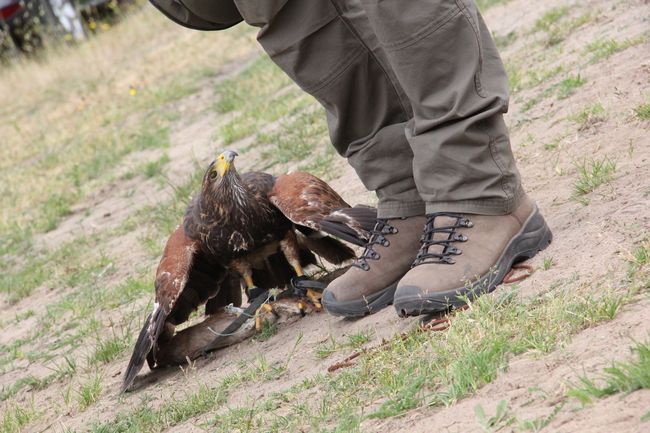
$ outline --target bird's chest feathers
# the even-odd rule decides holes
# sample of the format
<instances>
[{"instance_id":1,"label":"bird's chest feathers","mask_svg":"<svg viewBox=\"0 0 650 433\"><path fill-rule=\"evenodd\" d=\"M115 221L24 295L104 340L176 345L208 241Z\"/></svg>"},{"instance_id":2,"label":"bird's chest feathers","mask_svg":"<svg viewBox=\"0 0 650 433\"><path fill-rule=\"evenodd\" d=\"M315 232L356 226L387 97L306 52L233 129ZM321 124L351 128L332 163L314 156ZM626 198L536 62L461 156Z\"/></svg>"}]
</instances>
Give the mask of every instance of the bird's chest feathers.
<instances>
[{"instance_id":1,"label":"bird's chest feathers","mask_svg":"<svg viewBox=\"0 0 650 433\"><path fill-rule=\"evenodd\" d=\"M275 230L274 223L276 211L271 207L270 203L258 200L242 188L233 188L231 194L218 197L214 204L205 204L202 208L202 217L206 229L203 234L205 243L214 253L243 253L275 240Z\"/></svg>"}]
</instances>

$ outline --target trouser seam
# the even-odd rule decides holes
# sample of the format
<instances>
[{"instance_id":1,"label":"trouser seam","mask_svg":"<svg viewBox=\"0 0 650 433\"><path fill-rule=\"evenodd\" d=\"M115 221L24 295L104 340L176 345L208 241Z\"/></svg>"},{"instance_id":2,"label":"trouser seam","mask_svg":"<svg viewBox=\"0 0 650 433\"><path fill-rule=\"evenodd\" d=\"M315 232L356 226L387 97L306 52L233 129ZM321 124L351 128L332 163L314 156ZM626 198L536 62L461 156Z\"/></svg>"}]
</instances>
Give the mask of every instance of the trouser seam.
<instances>
[{"instance_id":1,"label":"trouser seam","mask_svg":"<svg viewBox=\"0 0 650 433\"><path fill-rule=\"evenodd\" d=\"M351 24L344 16L340 7L336 4L334 0L330 0L330 4L334 7L337 13L345 25L355 38L363 47L368 54L378 66L390 84L398 99L404 115L405 116L404 121L409 120L409 111L405 105L393 81L382 64L358 33Z\"/></svg>"},{"instance_id":2,"label":"trouser seam","mask_svg":"<svg viewBox=\"0 0 650 433\"><path fill-rule=\"evenodd\" d=\"M434 21L430 24L425 26L416 32L415 35L407 37L395 42L387 43L382 43L382 45L385 49L393 51L406 48L411 46L434 33L462 12L460 5L458 10L452 10L438 21Z\"/></svg>"},{"instance_id":3,"label":"trouser seam","mask_svg":"<svg viewBox=\"0 0 650 433\"><path fill-rule=\"evenodd\" d=\"M303 90L310 94L314 94L325 88L334 82L354 64L354 60L364 53L364 49L360 48L359 49L353 50L352 53L347 56L337 65L333 68L334 72L323 79L321 82L314 86L310 87L304 87Z\"/></svg>"},{"instance_id":4,"label":"trouser seam","mask_svg":"<svg viewBox=\"0 0 650 433\"><path fill-rule=\"evenodd\" d=\"M509 194L505 184L506 183L505 174L503 163L498 155L497 149L494 148L497 138L489 135L490 139L488 147L492 158L496 166L500 172L500 184L505 196L508 202L512 200L511 194Z\"/></svg>"},{"instance_id":5,"label":"trouser seam","mask_svg":"<svg viewBox=\"0 0 650 433\"><path fill-rule=\"evenodd\" d=\"M478 53L478 69L474 75L475 86L476 92L480 97L485 98L488 96L484 93L480 77L483 67L483 58L480 34L480 31L477 23L475 23L468 11L467 5L461 0L455 0L463 15L468 22L473 31L475 35L477 45Z\"/></svg>"}]
</instances>

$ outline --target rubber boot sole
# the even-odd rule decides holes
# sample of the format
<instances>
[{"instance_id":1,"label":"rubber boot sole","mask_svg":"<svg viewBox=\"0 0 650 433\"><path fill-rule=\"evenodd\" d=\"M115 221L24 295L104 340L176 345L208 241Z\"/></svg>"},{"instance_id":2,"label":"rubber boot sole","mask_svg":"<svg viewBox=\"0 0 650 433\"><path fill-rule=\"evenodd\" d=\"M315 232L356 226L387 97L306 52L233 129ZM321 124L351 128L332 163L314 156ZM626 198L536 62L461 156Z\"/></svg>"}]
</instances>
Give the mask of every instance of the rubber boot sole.
<instances>
[{"instance_id":1,"label":"rubber boot sole","mask_svg":"<svg viewBox=\"0 0 650 433\"><path fill-rule=\"evenodd\" d=\"M532 258L540 251L546 248L552 242L552 234L537 207L524 224L521 230L512 238L495 264L486 275L466 286L451 290L427 293L422 293L421 288L414 286L402 286L395 296L394 305L399 317L413 316L440 312L445 311L452 307L460 307L466 304L466 299L472 300L480 295L491 292L502 282L513 264Z\"/></svg>"},{"instance_id":2,"label":"rubber boot sole","mask_svg":"<svg viewBox=\"0 0 650 433\"><path fill-rule=\"evenodd\" d=\"M358 299L346 301L337 301L331 293L325 290L321 299L321 304L328 313L335 316L350 317L362 317L366 315L374 313L392 304L394 296L399 280L384 289L371 295Z\"/></svg>"}]
</instances>

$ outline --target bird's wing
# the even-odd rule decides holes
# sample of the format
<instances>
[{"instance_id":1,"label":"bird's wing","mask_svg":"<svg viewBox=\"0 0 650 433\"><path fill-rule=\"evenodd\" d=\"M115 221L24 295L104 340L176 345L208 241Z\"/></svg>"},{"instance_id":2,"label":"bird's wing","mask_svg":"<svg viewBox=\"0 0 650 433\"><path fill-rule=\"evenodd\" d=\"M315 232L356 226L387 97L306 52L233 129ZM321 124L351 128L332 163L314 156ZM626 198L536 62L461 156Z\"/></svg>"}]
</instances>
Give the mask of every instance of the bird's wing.
<instances>
[{"instance_id":1,"label":"bird's wing","mask_svg":"<svg viewBox=\"0 0 650 433\"><path fill-rule=\"evenodd\" d=\"M376 220L376 209L371 207L359 206L352 208L324 181L308 173L300 172L296 172L279 176L269 194L269 200L290 220L295 224L326 233L357 245L364 245L368 239L369 233L374 227Z\"/></svg>"},{"instance_id":2,"label":"bird's wing","mask_svg":"<svg viewBox=\"0 0 650 433\"><path fill-rule=\"evenodd\" d=\"M189 238L186 234L183 226L179 226L168 239L156 273L155 286L155 301L153 310L148 316L135 344L133 353L123 378L122 393L129 387L144 364L145 360L149 360L150 368L155 362L155 349L160 339L171 337L173 326L184 322L194 310L209 299L217 296L224 282L231 283L232 278L226 278L226 271L220 266L208 262L200 247L200 242ZM231 293L230 286L223 293ZM170 328L168 332L164 332L166 325Z\"/></svg>"},{"instance_id":3,"label":"bird's wing","mask_svg":"<svg viewBox=\"0 0 650 433\"><path fill-rule=\"evenodd\" d=\"M320 179L308 173L300 172L296 172L279 176L275 181L273 188L269 194L269 200L290 220L296 224L308 227L315 230L320 230L320 222L331 213L336 210L350 207L329 185Z\"/></svg>"}]
</instances>

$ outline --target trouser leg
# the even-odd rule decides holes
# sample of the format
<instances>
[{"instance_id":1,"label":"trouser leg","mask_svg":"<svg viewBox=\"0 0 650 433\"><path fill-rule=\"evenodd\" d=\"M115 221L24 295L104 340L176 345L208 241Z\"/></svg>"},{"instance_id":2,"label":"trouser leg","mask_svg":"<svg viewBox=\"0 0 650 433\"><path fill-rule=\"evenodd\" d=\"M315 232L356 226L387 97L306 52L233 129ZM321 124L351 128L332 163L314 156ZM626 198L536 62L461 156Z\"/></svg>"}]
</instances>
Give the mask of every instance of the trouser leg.
<instances>
[{"instance_id":1,"label":"trouser leg","mask_svg":"<svg viewBox=\"0 0 650 433\"><path fill-rule=\"evenodd\" d=\"M413 153L404 133L405 124L412 116L412 110L408 99L391 68L358 1L298 0L234 0L246 23L260 27L258 40L271 59L303 89L315 97L325 108L332 142L338 152L349 160L367 189L376 191L379 199L379 216L385 218L403 217L424 214L424 204L417 190L413 176Z\"/></svg>"},{"instance_id":2,"label":"trouser leg","mask_svg":"<svg viewBox=\"0 0 650 433\"><path fill-rule=\"evenodd\" d=\"M407 125L406 134L414 154L413 171L419 194L426 203L427 213L442 211L487 214L507 214L515 208L521 194L520 178L516 167L503 117L508 105L508 85L506 73L489 32L472 0L418 0L400 1L362 0L362 4L393 69L413 108L414 117Z\"/></svg>"}]
</instances>

